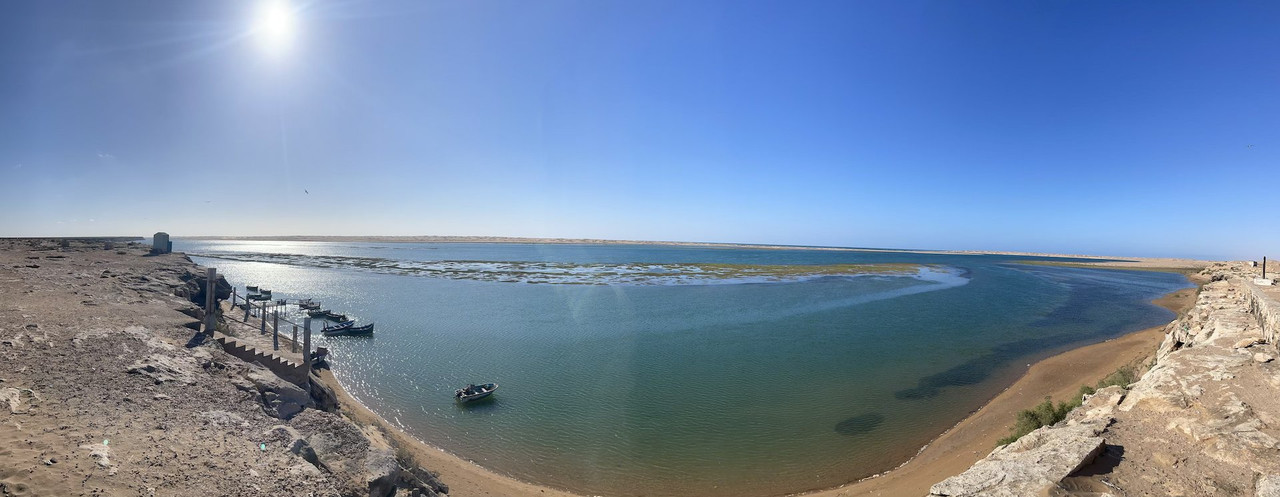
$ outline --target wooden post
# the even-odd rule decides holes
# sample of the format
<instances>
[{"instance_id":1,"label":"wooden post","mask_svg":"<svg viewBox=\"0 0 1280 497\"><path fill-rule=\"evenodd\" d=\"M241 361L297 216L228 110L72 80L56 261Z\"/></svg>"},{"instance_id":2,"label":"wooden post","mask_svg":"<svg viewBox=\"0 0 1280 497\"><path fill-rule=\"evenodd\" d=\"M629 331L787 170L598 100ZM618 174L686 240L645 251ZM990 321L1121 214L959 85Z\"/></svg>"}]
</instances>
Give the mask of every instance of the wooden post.
<instances>
[{"instance_id":1,"label":"wooden post","mask_svg":"<svg viewBox=\"0 0 1280 497\"><path fill-rule=\"evenodd\" d=\"M267 315L266 310L266 305L267 304L263 303L260 310L261 321L260 322L260 334L265 334L266 316Z\"/></svg>"},{"instance_id":2,"label":"wooden post","mask_svg":"<svg viewBox=\"0 0 1280 497\"><path fill-rule=\"evenodd\" d=\"M1265 279L1266 277L1266 270L1267 258L1265 255L1263 259L1262 272L1262 278Z\"/></svg>"},{"instance_id":3,"label":"wooden post","mask_svg":"<svg viewBox=\"0 0 1280 497\"><path fill-rule=\"evenodd\" d=\"M248 296L247 292L244 298L245 302L244 309L245 310L244 317L242 321L247 324L250 314L250 309L251 305Z\"/></svg>"},{"instance_id":4,"label":"wooden post","mask_svg":"<svg viewBox=\"0 0 1280 497\"><path fill-rule=\"evenodd\" d=\"M291 342L291 352L297 352L298 328L297 324L293 324L293 330Z\"/></svg>"},{"instance_id":5,"label":"wooden post","mask_svg":"<svg viewBox=\"0 0 1280 497\"><path fill-rule=\"evenodd\" d=\"M310 371L311 365L311 318L307 316L304 320L303 348L302 355L304 364L306 365L307 371Z\"/></svg>"},{"instance_id":6,"label":"wooden post","mask_svg":"<svg viewBox=\"0 0 1280 497\"><path fill-rule=\"evenodd\" d=\"M279 323L279 311L274 309L273 313L273 350L279 351L279 333L278 329Z\"/></svg>"},{"instance_id":7,"label":"wooden post","mask_svg":"<svg viewBox=\"0 0 1280 497\"><path fill-rule=\"evenodd\" d=\"M208 268L206 272L207 281L206 286L205 313L205 326L204 333L210 336L212 336L216 327L216 268Z\"/></svg>"}]
</instances>

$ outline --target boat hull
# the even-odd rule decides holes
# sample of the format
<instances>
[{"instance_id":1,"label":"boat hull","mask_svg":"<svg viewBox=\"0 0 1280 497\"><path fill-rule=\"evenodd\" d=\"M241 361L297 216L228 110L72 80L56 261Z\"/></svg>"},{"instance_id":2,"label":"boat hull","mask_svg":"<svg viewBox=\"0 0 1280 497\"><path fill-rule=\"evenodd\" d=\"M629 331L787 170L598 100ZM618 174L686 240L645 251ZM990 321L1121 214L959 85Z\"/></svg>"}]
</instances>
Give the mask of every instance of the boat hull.
<instances>
[{"instance_id":1,"label":"boat hull","mask_svg":"<svg viewBox=\"0 0 1280 497\"><path fill-rule=\"evenodd\" d=\"M463 390L457 390L455 393L455 400L461 403L467 403L476 401L490 397L494 392L498 386L495 382L490 384L480 385L480 387L486 389L483 391L478 393L467 395L462 394Z\"/></svg>"},{"instance_id":2,"label":"boat hull","mask_svg":"<svg viewBox=\"0 0 1280 497\"><path fill-rule=\"evenodd\" d=\"M335 329L330 329L322 330L322 334L327 337L342 336L372 336L374 324L370 324L360 327L348 326Z\"/></svg>"}]
</instances>

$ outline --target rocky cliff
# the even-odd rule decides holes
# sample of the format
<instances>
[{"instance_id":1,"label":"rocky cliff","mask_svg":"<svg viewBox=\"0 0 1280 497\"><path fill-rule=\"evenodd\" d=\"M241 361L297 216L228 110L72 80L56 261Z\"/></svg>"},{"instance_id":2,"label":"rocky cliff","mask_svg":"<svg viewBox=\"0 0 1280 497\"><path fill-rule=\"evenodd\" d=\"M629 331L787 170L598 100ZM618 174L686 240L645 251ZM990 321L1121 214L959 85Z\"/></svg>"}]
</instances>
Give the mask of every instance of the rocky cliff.
<instances>
[{"instance_id":1,"label":"rocky cliff","mask_svg":"<svg viewBox=\"0 0 1280 497\"><path fill-rule=\"evenodd\" d=\"M449 491L435 476L399 455L380 429L353 423L334 408L332 391L301 388L258 365L228 354L212 341L192 340L193 297L203 290L204 272L179 253L144 257L147 248L132 244L104 249L100 242L0 239L0 495L43 496L100 495L195 495L436 496Z\"/></svg>"},{"instance_id":2,"label":"rocky cliff","mask_svg":"<svg viewBox=\"0 0 1280 497\"><path fill-rule=\"evenodd\" d=\"M1131 386L1101 389L1056 425L1041 428L1011 444L997 449L963 473L933 485L930 496L1101 496L1150 495L1193 496L1206 495L1280 497L1280 367L1275 359L1277 336L1280 331L1280 289L1255 283L1252 269L1243 264L1218 264L1205 270L1206 283L1192 309L1169 325L1150 370Z\"/></svg>"}]
</instances>

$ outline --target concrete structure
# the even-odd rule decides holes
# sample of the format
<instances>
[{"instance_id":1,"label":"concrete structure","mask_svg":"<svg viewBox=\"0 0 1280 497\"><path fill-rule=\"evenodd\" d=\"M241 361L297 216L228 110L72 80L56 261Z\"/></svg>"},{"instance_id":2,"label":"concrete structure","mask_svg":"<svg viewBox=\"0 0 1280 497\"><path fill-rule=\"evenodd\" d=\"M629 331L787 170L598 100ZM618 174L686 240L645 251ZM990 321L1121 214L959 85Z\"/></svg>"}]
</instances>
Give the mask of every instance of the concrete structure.
<instances>
[{"instance_id":1,"label":"concrete structure","mask_svg":"<svg viewBox=\"0 0 1280 497\"><path fill-rule=\"evenodd\" d=\"M153 235L153 246L151 250L152 254L160 254L172 252L172 244L167 233L163 232L158 232Z\"/></svg>"},{"instance_id":2,"label":"concrete structure","mask_svg":"<svg viewBox=\"0 0 1280 497\"><path fill-rule=\"evenodd\" d=\"M303 386L307 385L309 369L305 364L298 363L281 356L257 350L252 342L240 341L234 338L215 331L213 335L216 342L220 344L225 352L249 363L256 363L265 367L283 379L296 385Z\"/></svg>"}]
</instances>

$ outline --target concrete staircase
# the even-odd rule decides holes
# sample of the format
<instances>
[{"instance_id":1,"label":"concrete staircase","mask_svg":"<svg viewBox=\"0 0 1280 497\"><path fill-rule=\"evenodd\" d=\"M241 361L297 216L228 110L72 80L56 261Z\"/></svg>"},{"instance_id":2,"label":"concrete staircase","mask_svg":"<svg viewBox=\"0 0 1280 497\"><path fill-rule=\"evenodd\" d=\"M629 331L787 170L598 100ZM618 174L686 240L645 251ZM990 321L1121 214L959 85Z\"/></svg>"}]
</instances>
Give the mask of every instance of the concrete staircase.
<instances>
[{"instance_id":1,"label":"concrete staircase","mask_svg":"<svg viewBox=\"0 0 1280 497\"><path fill-rule=\"evenodd\" d=\"M308 368L303 364L272 353L257 350L253 345L216 331L213 339L220 344L227 353L250 363L257 363L267 368L285 380L301 386L305 386L308 378Z\"/></svg>"}]
</instances>

